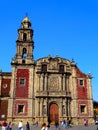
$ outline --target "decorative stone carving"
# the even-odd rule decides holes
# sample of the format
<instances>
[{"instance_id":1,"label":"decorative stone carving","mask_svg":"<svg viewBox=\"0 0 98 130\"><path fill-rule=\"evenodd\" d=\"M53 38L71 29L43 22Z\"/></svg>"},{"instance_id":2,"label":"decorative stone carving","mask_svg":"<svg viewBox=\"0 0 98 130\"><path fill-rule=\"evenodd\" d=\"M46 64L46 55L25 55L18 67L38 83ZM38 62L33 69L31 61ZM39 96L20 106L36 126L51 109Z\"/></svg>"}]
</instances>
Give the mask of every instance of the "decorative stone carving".
<instances>
[{"instance_id":1,"label":"decorative stone carving","mask_svg":"<svg viewBox=\"0 0 98 130\"><path fill-rule=\"evenodd\" d=\"M54 90L54 91L59 89L59 81L58 83L59 80L57 76L51 76L49 79L49 90Z\"/></svg>"},{"instance_id":2,"label":"decorative stone carving","mask_svg":"<svg viewBox=\"0 0 98 130\"><path fill-rule=\"evenodd\" d=\"M49 69L51 70L55 70L58 69L57 61L53 61L51 62L50 63Z\"/></svg>"}]
</instances>

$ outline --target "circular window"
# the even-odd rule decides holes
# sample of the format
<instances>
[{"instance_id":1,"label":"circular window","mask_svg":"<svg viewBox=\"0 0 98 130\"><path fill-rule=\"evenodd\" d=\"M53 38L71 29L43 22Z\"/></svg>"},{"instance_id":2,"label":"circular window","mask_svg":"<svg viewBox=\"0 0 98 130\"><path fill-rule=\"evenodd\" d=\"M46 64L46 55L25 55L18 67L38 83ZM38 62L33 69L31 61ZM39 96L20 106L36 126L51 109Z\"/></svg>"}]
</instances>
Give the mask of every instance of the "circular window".
<instances>
[{"instance_id":1,"label":"circular window","mask_svg":"<svg viewBox=\"0 0 98 130\"><path fill-rule=\"evenodd\" d=\"M7 84L3 84L3 88L7 88Z\"/></svg>"}]
</instances>

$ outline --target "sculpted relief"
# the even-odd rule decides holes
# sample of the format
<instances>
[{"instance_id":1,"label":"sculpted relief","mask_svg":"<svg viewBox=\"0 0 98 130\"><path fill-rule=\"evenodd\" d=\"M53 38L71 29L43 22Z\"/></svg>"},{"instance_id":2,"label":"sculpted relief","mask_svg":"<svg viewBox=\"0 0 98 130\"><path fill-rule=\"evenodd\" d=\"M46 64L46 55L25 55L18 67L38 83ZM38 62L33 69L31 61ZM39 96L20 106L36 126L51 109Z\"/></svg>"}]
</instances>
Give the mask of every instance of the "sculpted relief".
<instances>
[{"instance_id":1,"label":"sculpted relief","mask_svg":"<svg viewBox=\"0 0 98 130\"><path fill-rule=\"evenodd\" d=\"M58 67L57 61L53 61L51 62L50 63L49 69L51 70L55 70L59 68Z\"/></svg>"},{"instance_id":2,"label":"sculpted relief","mask_svg":"<svg viewBox=\"0 0 98 130\"><path fill-rule=\"evenodd\" d=\"M57 76L51 76L49 79L49 90L50 90L54 91L59 89L59 80Z\"/></svg>"}]
</instances>

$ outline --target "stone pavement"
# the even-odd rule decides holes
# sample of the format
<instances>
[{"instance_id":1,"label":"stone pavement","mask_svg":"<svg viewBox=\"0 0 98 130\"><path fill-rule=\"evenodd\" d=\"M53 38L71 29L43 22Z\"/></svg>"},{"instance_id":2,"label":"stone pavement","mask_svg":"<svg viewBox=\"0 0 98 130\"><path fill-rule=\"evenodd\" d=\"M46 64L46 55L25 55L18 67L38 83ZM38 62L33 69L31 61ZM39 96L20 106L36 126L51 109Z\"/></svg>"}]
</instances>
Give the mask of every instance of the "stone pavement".
<instances>
[{"instance_id":1,"label":"stone pavement","mask_svg":"<svg viewBox=\"0 0 98 130\"><path fill-rule=\"evenodd\" d=\"M57 128L53 125L51 125L49 130L97 130L97 126L95 125L91 125L86 127L82 125L76 126L72 126L72 128L67 128L65 129L61 126L60 125L58 129L55 129ZM37 127L37 129L35 125L31 125L30 127L32 128L29 130L40 130L40 126ZM17 126L13 126L12 129L13 130L18 130L18 127ZM24 125L24 130L26 130L25 127ZM3 130L1 128L0 126L0 130Z\"/></svg>"}]
</instances>

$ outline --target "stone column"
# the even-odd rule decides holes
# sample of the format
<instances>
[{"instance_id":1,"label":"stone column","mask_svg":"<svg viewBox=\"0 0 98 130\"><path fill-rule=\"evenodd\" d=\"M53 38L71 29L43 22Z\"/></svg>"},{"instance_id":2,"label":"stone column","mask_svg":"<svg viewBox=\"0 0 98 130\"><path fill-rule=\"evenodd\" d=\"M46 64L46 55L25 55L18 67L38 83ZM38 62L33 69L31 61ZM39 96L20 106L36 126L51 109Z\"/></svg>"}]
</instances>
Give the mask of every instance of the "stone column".
<instances>
[{"instance_id":1,"label":"stone column","mask_svg":"<svg viewBox=\"0 0 98 130\"><path fill-rule=\"evenodd\" d=\"M60 103L60 116L64 115L62 113L62 100Z\"/></svg>"},{"instance_id":2,"label":"stone column","mask_svg":"<svg viewBox=\"0 0 98 130\"><path fill-rule=\"evenodd\" d=\"M68 99L66 99L66 116L68 116Z\"/></svg>"},{"instance_id":3,"label":"stone column","mask_svg":"<svg viewBox=\"0 0 98 130\"><path fill-rule=\"evenodd\" d=\"M38 116L40 116L40 99L38 99Z\"/></svg>"},{"instance_id":4,"label":"stone column","mask_svg":"<svg viewBox=\"0 0 98 130\"><path fill-rule=\"evenodd\" d=\"M46 97L46 116L48 116L48 99Z\"/></svg>"},{"instance_id":5,"label":"stone column","mask_svg":"<svg viewBox=\"0 0 98 130\"><path fill-rule=\"evenodd\" d=\"M62 107L62 116L66 115L65 114L65 103L63 98Z\"/></svg>"},{"instance_id":6,"label":"stone column","mask_svg":"<svg viewBox=\"0 0 98 130\"><path fill-rule=\"evenodd\" d=\"M70 108L70 100L68 100L68 116L72 115L71 114L70 111L71 113Z\"/></svg>"},{"instance_id":7,"label":"stone column","mask_svg":"<svg viewBox=\"0 0 98 130\"><path fill-rule=\"evenodd\" d=\"M16 70L14 66L12 69L12 76L11 83L10 96L11 98L15 97L15 93L16 85L16 77L15 79L16 75Z\"/></svg>"},{"instance_id":8,"label":"stone column","mask_svg":"<svg viewBox=\"0 0 98 130\"><path fill-rule=\"evenodd\" d=\"M40 75L38 75L38 91L40 91Z\"/></svg>"},{"instance_id":9,"label":"stone column","mask_svg":"<svg viewBox=\"0 0 98 130\"><path fill-rule=\"evenodd\" d=\"M43 99L43 116L47 116L47 99Z\"/></svg>"},{"instance_id":10,"label":"stone column","mask_svg":"<svg viewBox=\"0 0 98 130\"><path fill-rule=\"evenodd\" d=\"M40 90L43 91L43 74L41 76L40 83L41 87L40 85Z\"/></svg>"},{"instance_id":11,"label":"stone column","mask_svg":"<svg viewBox=\"0 0 98 130\"><path fill-rule=\"evenodd\" d=\"M16 77L15 79L16 75L16 68L14 67L12 67L12 75L11 84L10 88L11 86L10 93L10 97L8 101L8 118L13 118L13 116L14 110L13 112L14 104L15 91L16 87Z\"/></svg>"},{"instance_id":12,"label":"stone column","mask_svg":"<svg viewBox=\"0 0 98 130\"><path fill-rule=\"evenodd\" d=\"M34 74L34 68L33 67L29 69L29 89L28 87L29 91L29 96L28 94L29 98L31 98L33 97L34 89L34 76L33 78Z\"/></svg>"},{"instance_id":13,"label":"stone column","mask_svg":"<svg viewBox=\"0 0 98 130\"><path fill-rule=\"evenodd\" d=\"M88 93L89 97L88 98L92 99L92 86L91 79L88 79L88 86L87 84L88 88L87 87L88 91L89 95Z\"/></svg>"},{"instance_id":14,"label":"stone column","mask_svg":"<svg viewBox=\"0 0 98 130\"><path fill-rule=\"evenodd\" d=\"M45 78L45 86L44 90L47 91L48 87L47 89L48 81L48 75L46 73Z\"/></svg>"},{"instance_id":15,"label":"stone column","mask_svg":"<svg viewBox=\"0 0 98 130\"><path fill-rule=\"evenodd\" d=\"M42 109L43 111L43 102L41 97L40 104L40 115L41 117L43 113Z\"/></svg>"},{"instance_id":16,"label":"stone column","mask_svg":"<svg viewBox=\"0 0 98 130\"><path fill-rule=\"evenodd\" d=\"M63 86L62 75L60 75L59 80L59 90L62 91L63 90Z\"/></svg>"},{"instance_id":17,"label":"stone column","mask_svg":"<svg viewBox=\"0 0 98 130\"><path fill-rule=\"evenodd\" d=\"M87 81L88 85L87 83L88 95L89 102L88 100L89 104L89 109L88 107L90 115L90 116L94 116L93 113L94 115L93 110L93 104L92 91L92 85L91 78L89 78L87 79L88 83Z\"/></svg>"},{"instance_id":18,"label":"stone column","mask_svg":"<svg viewBox=\"0 0 98 130\"><path fill-rule=\"evenodd\" d=\"M65 73L63 76L63 91L65 91Z\"/></svg>"},{"instance_id":19,"label":"stone column","mask_svg":"<svg viewBox=\"0 0 98 130\"><path fill-rule=\"evenodd\" d=\"M66 105L67 107L66 102L66 97L65 99L65 116L67 116L66 113Z\"/></svg>"},{"instance_id":20,"label":"stone column","mask_svg":"<svg viewBox=\"0 0 98 130\"><path fill-rule=\"evenodd\" d=\"M69 76L66 76L66 91L69 92Z\"/></svg>"}]
</instances>

